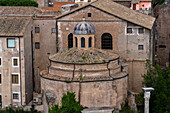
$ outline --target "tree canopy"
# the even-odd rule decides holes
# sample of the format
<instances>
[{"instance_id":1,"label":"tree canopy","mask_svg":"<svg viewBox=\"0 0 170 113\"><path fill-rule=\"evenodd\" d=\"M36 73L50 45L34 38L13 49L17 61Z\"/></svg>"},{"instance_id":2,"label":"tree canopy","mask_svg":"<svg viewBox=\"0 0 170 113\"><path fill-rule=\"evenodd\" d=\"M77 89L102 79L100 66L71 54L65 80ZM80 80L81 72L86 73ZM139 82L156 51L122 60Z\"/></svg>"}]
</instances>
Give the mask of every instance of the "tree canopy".
<instances>
[{"instance_id":1,"label":"tree canopy","mask_svg":"<svg viewBox=\"0 0 170 113\"><path fill-rule=\"evenodd\" d=\"M0 6L29 6L38 7L38 3L36 1L30 0L0 0Z\"/></svg>"},{"instance_id":2,"label":"tree canopy","mask_svg":"<svg viewBox=\"0 0 170 113\"><path fill-rule=\"evenodd\" d=\"M49 109L49 113L82 113L80 112L84 109L80 104L80 103L76 101L75 94L76 93L70 93L69 90L66 95L65 93L63 97L62 98L62 106L60 107L57 105L55 105L50 108Z\"/></svg>"},{"instance_id":3,"label":"tree canopy","mask_svg":"<svg viewBox=\"0 0 170 113\"><path fill-rule=\"evenodd\" d=\"M152 0L152 6L155 7L158 3L160 5L164 3L166 1L164 0Z\"/></svg>"},{"instance_id":4,"label":"tree canopy","mask_svg":"<svg viewBox=\"0 0 170 113\"><path fill-rule=\"evenodd\" d=\"M153 87L154 89L155 90L151 92L150 105L150 109L151 111L149 112L154 113L166 113L170 112L170 95L169 97L170 93L170 67L168 67L165 69L161 69L159 65L157 65L154 67L152 67L151 62L152 61L147 60L146 66L147 70L147 74L143 75L144 81L143 83L147 86L145 87Z\"/></svg>"}]
</instances>

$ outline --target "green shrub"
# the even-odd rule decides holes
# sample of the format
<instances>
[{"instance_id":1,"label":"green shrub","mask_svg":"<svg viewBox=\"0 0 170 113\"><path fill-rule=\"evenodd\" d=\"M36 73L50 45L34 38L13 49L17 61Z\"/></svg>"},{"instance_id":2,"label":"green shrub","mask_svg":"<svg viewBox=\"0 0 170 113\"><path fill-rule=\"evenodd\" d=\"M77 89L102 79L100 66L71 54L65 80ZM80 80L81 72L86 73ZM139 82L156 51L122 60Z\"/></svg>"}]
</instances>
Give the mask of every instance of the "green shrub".
<instances>
[{"instance_id":1,"label":"green shrub","mask_svg":"<svg viewBox=\"0 0 170 113\"><path fill-rule=\"evenodd\" d=\"M29 6L38 7L38 3L36 1L30 0L0 0L0 6Z\"/></svg>"},{"instance_id":2,"label":"green shrub","mask_svg":"<svg viewBox=\"0 0 170 113\"><path fill-rule=\"evenodd\" d=\"M80 112L84 109L80 104L80 103L76 101L75 94L76 93L70 93L69 90L66 95L65 93L63 97L62 98L62 106L60 107L57 105L55 105L50 108L49 109L49 113L82 113Z\"/></svg>"}]
</instances>

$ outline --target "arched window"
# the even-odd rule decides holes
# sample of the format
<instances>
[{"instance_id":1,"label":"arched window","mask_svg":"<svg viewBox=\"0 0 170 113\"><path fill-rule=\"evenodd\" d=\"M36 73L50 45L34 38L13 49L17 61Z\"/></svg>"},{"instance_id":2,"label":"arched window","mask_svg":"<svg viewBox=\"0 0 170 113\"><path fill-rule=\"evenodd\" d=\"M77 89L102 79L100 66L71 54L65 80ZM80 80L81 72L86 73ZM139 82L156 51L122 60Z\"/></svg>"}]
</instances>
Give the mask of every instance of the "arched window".
<instances>
[{"instance_id":1,"label":"arched window","mask_svg":"<svg viewBox=\"0 0 170 113\"><path fill-rule=\"evenodd\" d=\"M71 32L68 36L68 48L72 48L73 46L73 34Z\"/></svg>"},{"instance_id":2,"label":"arched window","mask_svg":"<svg viewBox=\"0 0 170 113\"><path fill-rule=\"evenodd\" d=\"M75 37L75 46L77 49L78 44L77 37Z\"/></svg>"},{"instance_id":3,"label":"arched window","mask_svg":"<svg viewBox=\"0 0 170 113\"><path fill-rule=\"evenodd\" d=\"M81 39L81 48L85 48L85 38L83 36Z\"/></svg>"},{"instance_id":4,"label":"arched window","mask_svg":"<svg viewBox=\"0 0 170 113\"><path fill-rule=\"evenodd\" d=\"M90 37L88 43L89 41L89 48L93 47L92 46L92 37Z\"/></svg>"},{"instance_id":5,"label":"arched window","mask_svg":"<svg viewBox=\"0 0 170 113\"><path fill-rule=\"evenodd\" d=\"M112 35L108 33L104 33L102 36L101 45L102 45L102 49L112 49Z\"/></svg>"}]
</instances>

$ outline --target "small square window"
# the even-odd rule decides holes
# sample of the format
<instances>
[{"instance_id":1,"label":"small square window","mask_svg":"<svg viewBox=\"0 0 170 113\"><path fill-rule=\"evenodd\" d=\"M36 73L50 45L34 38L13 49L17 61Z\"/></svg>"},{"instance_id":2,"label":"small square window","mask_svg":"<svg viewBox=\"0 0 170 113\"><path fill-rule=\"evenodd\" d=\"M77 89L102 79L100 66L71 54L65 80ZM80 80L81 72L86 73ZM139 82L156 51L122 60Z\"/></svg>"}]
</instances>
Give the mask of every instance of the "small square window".
<instances>
[{"instance_id":1,"label":"small square window","mask_svg":"<svg viewBox=\"0 0 170 113\"><path fill-rule=\"evenodd\" d=\"M10 48L15 48L15 39L7 39L7 47Z\"/></svg>"},{"instance_id":2,"label":"small square window","mask_svg":"<svg viewBox=\"0 0 170 113\"><path fill-rule=\"evenodd\" d=\"M52 28L52 33L56 33L56 29L54 28Z\"/></svg>"},{"instance_id":3,"label":"small square window","mask_svg":"<svg viewBox=\"0 0 170 113\"><path fill-rule=\"evenodd\" d=\"M40 28L39 27L35 27L35 33L40 33Z\"/></svg>"},{"instance_id":4,"label":"small square window","mask_svg":"<svg viewBox=\"0 0 170 113\"><path fill-rule=\"evenodd\" d=\"M19 78L18 74L12 74L12 83L14 84L18 84L19 82Z\"/></svg>"},{"instance_id":5,"label":"small square window","mask_svg":"<svg viewBox=\"0 0 170 113\"><path fill-rule=\"evenodd\" d=\"M127 32L128 34L132 33L132 28L127 28Z\"/></svg>"},{"instance_id":6,"label":"small square window","mask_svg":"<svg viewBox=\"0 0 170 113\"><path fill-rule=\"evenodd\" d=\"M143 50L144 49L143 45L138 45L138 50Z\"/></svg>"},{"instance_id":7,"label":"small square window","mask_svg":"<svg viewBox=\"0 0 170 113\"><path fill-rule=\"evenodd\" d=\"M144 33L144 29L142 28L138 28L138 33L140 34Z\"/></svg>"},{"instance_id":8,"label":"small square window","mask_svg":"<svg viewBox=\"0 0 170 113\"><path fill-rule=\"evenodd\" d=\"M19 97L19 94L17 93L13 93L13 99L17 99L18 101Z\"/></svg>"},{"instance_id":9,"label":"small square window","mask_svg":"<svg viewBox=\"0 0 170 113\"><path fill-rule=\"evenodd\" d=\"M91 17L93 15L90 13L88 13L88 17Z\"/></svg>"},{"instance_id":10,"label":"small square window","mask_svg":"<svg viewBox=\"0 0 170 113\"><path fill-rule=\"evenodd\" d=\"M14 67L18 67L19 65L19 58L17 57L13 57L12 60L12 66Z\"/></svg>"},{"instance_id":11,"label":"small square window","mask_svg":"<svg viewBox=\"0 0 170 113\"><path fill-rule=\"evenodd\" d=\"M40 43L39 42L35 42L35 47L36 49L40 49Z\"/></svg>"}]
</instances>

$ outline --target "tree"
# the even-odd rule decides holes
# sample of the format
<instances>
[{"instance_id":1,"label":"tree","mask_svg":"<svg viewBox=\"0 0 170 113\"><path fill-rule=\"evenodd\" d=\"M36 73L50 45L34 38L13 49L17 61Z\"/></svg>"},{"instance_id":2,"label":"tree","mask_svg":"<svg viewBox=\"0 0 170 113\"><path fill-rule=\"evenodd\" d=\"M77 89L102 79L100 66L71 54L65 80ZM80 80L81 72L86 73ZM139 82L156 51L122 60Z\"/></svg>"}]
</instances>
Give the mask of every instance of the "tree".
<instances>
[{"instance_id":1,"label":"tree","mask_svg":"<svg viewBox=\"0 0 170 113\"><path fill-rule=\"evenodd\" d=\"M84 109L80 104L80 103L76 101L75 94L76 93L70 93L68 90L67 94L64 94L62 98L62 106L60 107L57 105L55 105L50 108L49 109L49 113L82 113L80 112Z\"/></svg>"},{"instance_id":2,"label":"tree","mask_svg":"<svg viewBox=\"0 0 170 113\"><path fill-rule=\"evenodd\" d=\"M160 5L164 3L166 1L164 0L152 0L152 4L153 8L158 4Z\"/></svg>"},{"instance_id":3,"label":"tree","mask_svg":"<svg viewBox=\"0 0 170 113\"><path fill-rule=\"evenodd\" d=\"M144 81L143 83L147 86L145 87L153 87L154 89L155 90L151 92L150 105L150 109L152 113L162 113L169 112L170 110L170 95L169 97L170 93L170 67L165 68L167 69L161 69L158 64L154 67L152 67L151 61L147 60L146 66L147 72L147 74L143 75Z\"/></svg>"},{"instance_id":4,"label":"tree","mask_svg":"<svg viewBox=\"0 0 170 113\"><path fill-rule=\"evenodd\" d=\"M0 0L0 6L29 6L38 7L38 3L36 1L30 0Z\"/></svg>"}]
</instances>

